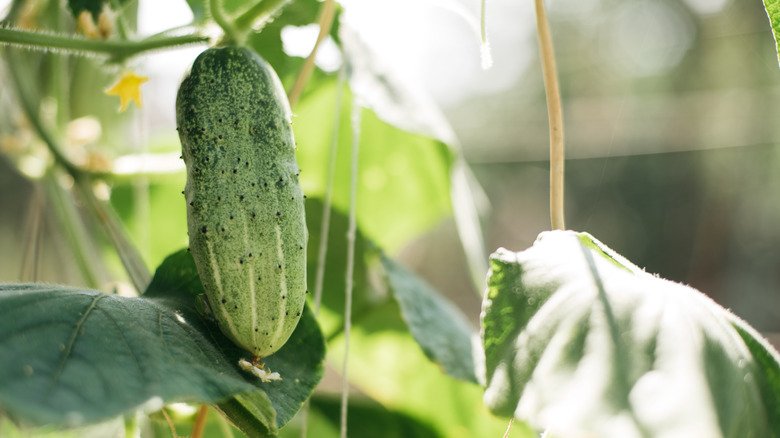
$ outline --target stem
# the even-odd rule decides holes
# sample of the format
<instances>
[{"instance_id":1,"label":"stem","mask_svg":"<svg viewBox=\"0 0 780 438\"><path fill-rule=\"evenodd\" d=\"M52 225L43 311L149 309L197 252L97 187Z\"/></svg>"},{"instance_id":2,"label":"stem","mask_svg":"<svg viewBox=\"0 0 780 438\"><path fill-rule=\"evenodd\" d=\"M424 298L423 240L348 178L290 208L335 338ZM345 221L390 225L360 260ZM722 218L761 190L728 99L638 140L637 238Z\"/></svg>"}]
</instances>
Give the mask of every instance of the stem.
<instances>
[{"instance_id":1,"label":"stem","mask_svg":"<svg viewBox=\"0 0 780 438\"><path fill-rule=\"evenodd\" d=\"M234 24L228 18L224 13L221 0L209 0L209 8L211 16L214 20L224 31L228 41L234 41L239 45L243 44L243 37L239 35L240 33Z\"/></svg>"},{"instance_id":2,"label":"stem","mask_svg":"<svg viewBox=\"0 0 780 438\"><path fill-rule=\"evenodd\" d=\"M344 361L342 371L341 426L341 438L347 438L348 379L347 377L349 341L351 326L351 313L356 231L356 201L358 170L358 156L360 140L361 105L353 98L352 117L353 138L351 168L350 197L349 224L347 238L346 294L344 331L345 341Z\"/></svg>"},{"instance_id":3,"label":"stem","mask_svg":"<svg viewBox=\"0 0 780 438\"><path fill-rule=\"evenodd\" d=\"M149 272L136 250L130 243L113 211L97 199L92 189L91 176L74 165L61 153L61 149L55 138L40 118L32 85L29 81L29 76L22 71L23 61L14 50L6 50L7 64L20 103L28 120L54 157L55 161L67 171L74 180L74 184L81 194L88 209L103 227L116 250L131 281L139 293L143 292L148 284L151 277Z\"/></svg>"},{"instance_id":4,"label":"stem","mask_svg":"<svg viewBox=\"0 0 780 438\"><path fill-rule=\"evenodd\" d=\"M32 97L34 92L28 75L21 71L21 67L22 61L20 57L16 56L16 52L12 50L7 50L7 64L10 75L14 83L18 99L26 115L28 120L46 145L57 163L64 167L67 172L76 178L76 175L81 175L82 171L75 166L62 152L53 135L43 123L38 114L38 110L37 101Z\"/></svg>"},{"instance_id":5,"label":"stem","mask_svg":"<svg viewBox=\"0 0 780 438\"><path fill-rule=\"evenodd\" d=\"M61 50L83 56L93 54L110 56L115 61L121 61L147 51L208 42L210 38L196 33L178 36L147 38L137 41L107 40L97 40L78 37L74 37L8 28L0 28L0 44L13 45L28 49L54 50Z\"/></svg>"},{"instance_id":6,"label":"stem","mask_svg":"<svg viewBox=\"0 0 780 438\"><path fill-rule=\"evenodd\" d=\"M175 426L171 418L163 406L161 410L161 411L164 417L170 428L173 438L178 438L178 434L176 432Z\"/></svg>"},{"instance_id":7,"label":"stem","mask_svg":"<svg viewBox=\"0 0 780 438\"><path fill-rule=\"evenodd\" d=\"M511 430L513 424L514 418L513 416L512 418L510 418L506 431L503 437L504 438L508 438L510 430Z\"/></svg>"},{"instance_id":8,"label":"stem","mask_svg":"<svg viewBox=\"0 0 780 438\"><path fill-rule=\"evenodd\" d=\"M203 403L197 411L195 423L190 437L193 438L200 438L203 436L203 432L205 428L208 411L208 405Z\"/></svg>"},{"instance_id":9,"label":"stem","mask_svg":"<svg viewBox=\"0 0 780 438\"><path fill-rule=\"evenodd\" d=\"M291 108L295 106L314 68L316 55L319 47L322 42L329 35L335 15L335 0L326 0L324 4L320 8L318 21L320 29L316 42L311 52L306 59L296 80L292 89L289 94L288 98Z\"/></svg>"},{"instance_id":10,"label":"stem","mask_svg":"<svg viewBox=\"0 0 780 438\"><path fill-rule=\"evenodd\" d=\"M550 132L550 208L552 229L565 229L564 214L564 139L562 110L557 71L551 34L543 0L535 0L537 27L547 103Z\"/></svg>"},{"instance_id":11,"label":"stem","mask_svg":"<svg viewBox=\"0 0 780 438\"><path fill-rule=\"evenodd\" d=\"M246 33L253 27L255 23L265 23L283 6L291 0L264 0L257 3L241 14L233 21L237 31Z\"/></svg>"}]
</instances>

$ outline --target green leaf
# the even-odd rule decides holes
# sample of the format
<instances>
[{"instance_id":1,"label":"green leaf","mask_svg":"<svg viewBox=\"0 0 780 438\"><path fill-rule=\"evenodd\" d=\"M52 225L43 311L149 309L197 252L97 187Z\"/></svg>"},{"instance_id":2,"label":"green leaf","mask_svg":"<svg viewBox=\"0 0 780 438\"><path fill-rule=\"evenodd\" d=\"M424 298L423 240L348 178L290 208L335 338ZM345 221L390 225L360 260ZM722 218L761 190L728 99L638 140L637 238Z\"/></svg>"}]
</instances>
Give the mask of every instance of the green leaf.
<instances>
[{"instance_id":1,"label":"green leaf","mask_svg":"<svg viewBox=\"0 0 780 438\"><path fill-rule=\"evenodd\" d=\"M397 262L383 255L381 260L392 292L399 304L404 318L410 331L428 358L439 364L448 375L463 380L478 383L474 367L474 357L472 340L476 338L476 332L471 324L457 307L420 278Z\"/></svg>"},{"instance_id":2,"label":"green leaf","mask_svg":"<svg viewBox=\"0 0 780 438\"><path fill-rule=\"evenodd\" d=\"M157 300L122 297L64 286L29 284L0 285L0 321L0 404L9 414L33 425L58 424L73 426L109 418L148 403L152 409L158 409L165 402L177 400L214 401L253 388L212 344L200 316L196 312L172 308Z\"/></svg>"},{"instance_id":3,"label":"green leaf","mask_svg":"<svg viewBox=\"0 0 780 438\"><path fill-rule=\"evenodd\" d=\"M764 4L767 15L774 34L776 44L776 48L778 52L779 60L780 62L780 0L764 0Z\"/></svg>"},{"instance_id":4,"label":"green leaf","mask_svg":"<svg viewBox=\"0 0 780 438\"><path fill-rule=\"evenodd\" d=\"M233 423L252 437L254 432L270 425L270 433L286 424L300 408L301 404L308 398L321 379L324 371L325 343L317 323L309 308L305 307L298 326L282 349L270 357L264 358L264 362L270 370L280 372L283 380L279 382L261 383L251 378L247 378L262 390L238 395L227 401L218 403L217 408L228 416ZM145 295L149 297L157 297L161 295L194 306L193 299L203 291L192 256L186 251L179 251L168 258L157 272ZM209 328L221 351L230 358L232 364L236 364L239 358L248 357L248 353L237 347L225 338L214 324L209 324ZM240 372L243 377L247 374Z\"/></svg>"},{"instance_id":5,"label":"green leaf","mask_svg":"<svg viewBox=\"0 0 780 438\"><path fill-rule=\"evenodd\" d=\"M195 310L195 297L202 289L191 256L183 250L170 257L160 266L144 297L129 298L65 286L30 284L0 285L0 409L22 422L33 425L51 424L69 426L92 423L140 408L155 410L168 403L179 401L211 403L221 402L238 393L250 400L253 412L276 412L276 420L271 413L257 420L271 433L292 417L322 376L324 344L316 322L307 311L286 346L265 361L268 367L282 374L282 382L262 383L237 367L237 359L249 356L225 338L215 326Z\"/></svg>"},{"instance_id":6,"label":"green leaf","mask_svg":"<svg viewBox=\"0 0 780 438\"><path fill-rule=\"evenodd\" d=\"M696 290L646 273L590 236L569 231L543 232L532 247L517 254L503 249L493 253L482 317L486 372L485 404L495 413L527 420L534 428L548 429L548 436L581 436L620 437L639 436L776 437L780 427L778 411L778 377L780 373L777 353L746 324Z\"/></svg>"}]
</instances>

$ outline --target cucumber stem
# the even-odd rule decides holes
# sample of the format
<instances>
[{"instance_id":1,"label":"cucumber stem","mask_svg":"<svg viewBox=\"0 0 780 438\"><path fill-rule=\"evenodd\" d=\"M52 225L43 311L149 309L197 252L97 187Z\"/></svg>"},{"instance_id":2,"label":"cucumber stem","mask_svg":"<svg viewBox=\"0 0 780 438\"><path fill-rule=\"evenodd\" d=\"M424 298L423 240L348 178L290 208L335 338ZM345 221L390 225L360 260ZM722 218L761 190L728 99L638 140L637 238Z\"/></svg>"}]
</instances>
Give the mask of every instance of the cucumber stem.
<instances>
[{"instance_id":1,"label":"cucumber stem","mask_svg":"<svg viewBox=\"0 0 780 438\"><path fill-rule=\"evenodd\" d=\"M269 20L277 11L291 0L263 0L265 1L260 1L239 15L233 22L239 32L247 33L257 24L263 24Z\"/></svg>"},{"instance_id":2,"label":"cucumber stem","mask_svg":"<svg viewBox=\"0 0 780 438\"><path fill-rule=\"evenodd\" d=\"M552 230L565 229L564 214L564 138L562 108L558 77L551 34L543 0L535 0L537 28L547 104L550 133L550 209Z\"/></svg>"},{"instance_id":3,"label":"cucumber stem","mask_svg":"<svg viewBox=\"0 0 780 438\"><path fill-rule=\"evenodd\" d=\"M209 7L210 15L225 33L226 38L223 42L227 43L230 42L234 42L238 45L243 45L244 40L245 38L237 28L233 21L229 20L225 14L223 9L221 0L209 0Z\"/></svg>"},{"instance_id":4,"label":"cucumber stem","mask_svg":"<svg viewBox=\"0 0 780 438\"><path fill-rule=\"evenodd\" d=\"M0 27L0 45L13 45L28 49L51 50L58 50L83 56L90 55L105 55L110 56L112 60L118 62L148 51L209 42L209 38L196 33L178 36L147 38L138 41L104 40L98 40L37 32L18 29Z\"/></svg>"}]
</instances>

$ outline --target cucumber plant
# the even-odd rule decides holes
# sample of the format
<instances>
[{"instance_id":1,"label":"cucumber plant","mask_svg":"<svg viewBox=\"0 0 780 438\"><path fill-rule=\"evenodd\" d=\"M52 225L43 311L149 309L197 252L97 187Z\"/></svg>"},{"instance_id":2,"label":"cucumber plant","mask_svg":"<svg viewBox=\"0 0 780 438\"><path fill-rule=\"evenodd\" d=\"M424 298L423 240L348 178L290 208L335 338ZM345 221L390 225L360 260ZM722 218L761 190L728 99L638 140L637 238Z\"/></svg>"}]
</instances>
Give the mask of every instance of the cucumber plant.
<instances>
[{"instance_id":1,"label":"cucumber plant","mask_svg":"<svg viewBox=\"0 0 780 438\"><path fill-rule=\"evenodd\" d=\"M0 52L21 109L57 164L46 168L51 193L64 192L54 172L64 170L96 220L104 225L136 290L147 292L133 298L73 287L39 284L0 284L0 435L6 436L5 416L36 426L76 427L126 415L124 436L136 435L130 413L182 401L210 404L249 436L276 436L289 421L286 437L307 420L291 421L322 378L325 343L314 315L305 308L307 232L288 103L274 71L256 53L271 61L285 79L291 78L279 58L289 61L273 31L314 21L320 1L298 0L289 13L268 21L287 0L229 2L236 10L221 11L221 1L187 1L195 16L191 33L166 32L139 40L129 39L132 6L104 16L119 18L105 40L69 34L62 2L14 0L0 31L0 43L56 51L44 54L23 54L12 47ZM471 320L381 250L396 247L397 236L386 226L413 214L432 219L416 207L455 194L464 207L473 197L457 195L458 165L441 141L403 133L380 120L383 114L353 104L351 120L336 109L333 143L361 144L361 165L351 167L351 194L361 174L371 196L334 196L334 227L327 229L331 190L306 205L315 242L327 242L327 235L349 235L347 257L323 243L316 264L328 291L322 318L336 347L344 339L344 364L355 363L344 376L340 417L335 401L319 394L312 399L311 437L333 429L321 419L339 423L354 436L501 436L505 423L478 419L480 397L494 414L522 419L506 436L585 436L609 437L678 435L780 437L780 355L747 324L694 291L647 274L588 234L560 230L542 234L532 248L521 252L499 250L493 256L482 310L480 344ZM181 84L176 109L182 156L187 164L185 194L191 254L183 250L168 257L151 279L145 265L93 192L92 180L103 179L119 188L125 182L68 158L64 126L82 112L65 85L86 82L85 69L109 74L107 66L153 49L213 41L203 35L207 15L223 29L226 38L200 55ZM552 137L551 228L563 229L563 119L550 36L541 0L536 0ZM316 91L304 96L297 111L298 137L308 147L300 162L314 175L325 148L313 144L329 135L318 129L331 101L340 99L344 86L320 71ZM356 43L355 21L346 20L336 41L346 61L342 71L373 75L372 87L387 86L385 96L407 99L382 71L366 71L363 57L375 55ZM350 322L351 300L337 293L354 286L357 327L350 345L370 362L347 360L349 328L340 333L334 316ZM72 68L69 55L108 56L108 62ZM205 411L199 408L191 436L212 436ZM361 397L347 398L347 382L380 402L361 410ZM398 310L420 351L396 334ZM402 407L427 424L421 425L376 407ZM301 90L314 55L300 68L291 97ZM778 0L764 0L773 26L780 23ZM113 130L91 97L87 102L106 133ZM213 320L198 313L193 302L202 291ZM3 154L13 157L16 138L0 137ZM68 1L96 6L103 12L124 2ZM449 375L472 383L439 380L439 370L422 353ZM354 87L355 102L369 102L367 90ZM352 123L353 134L339 139L337 127ZM469 258L485 258L480 244L472 244ZM319 42L327 35L326 13L321 13ZM74 252L86 253L79 235L73 232ZM419 394L454 394L432 403ZM309 181L312 198L323 194L314 179ZM446 182L413 202L432 182ZM478 236L479 220L475 211L470 220ZM11 110L0 119L0 128L6 128ZM423 150L434 145L436 162ZM349 222L337 212L350 208ZM263 28L259 43L252 30ZM460 388L459 383L486 387ZM48 7L33 11L32 3Z\"/></svg>"},{"instance_id":2,"label":"cucumber plant","mask_svg":"<svg viewBox=\"0 0 780 438\"><path fill-rule=\"evenodd\" d=\"M274 70L258 55L247 47L209 48L197 57L189 74L182 82L177 95L176 119L188 176L185 191L190 248L206 293L209 308L223 333L237 344L253 354L252 361L240 360L240 366L265 381L279 379L278 373L267 373L259 363L261 359L274 353L287 341L301 316L306 296L306 230L303 193L299 184L290 108L283 88Z\"/></svg>"}]
</instances>

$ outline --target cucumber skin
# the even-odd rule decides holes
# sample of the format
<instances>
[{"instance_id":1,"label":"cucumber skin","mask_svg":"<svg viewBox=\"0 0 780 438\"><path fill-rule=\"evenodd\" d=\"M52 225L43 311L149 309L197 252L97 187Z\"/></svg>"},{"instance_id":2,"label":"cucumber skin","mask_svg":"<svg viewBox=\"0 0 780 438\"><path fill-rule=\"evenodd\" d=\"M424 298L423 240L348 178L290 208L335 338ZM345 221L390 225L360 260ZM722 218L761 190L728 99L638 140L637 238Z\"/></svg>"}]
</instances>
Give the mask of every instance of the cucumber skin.
<instances>
[{"instance_id":1,"label":"cucumber skin","mask_svg":"<svg viewBox=\"0 0 780 438\"><path fill-rule=\"evenodd\" d=\"M305 222L304 197L298 181L299 169L296 161L289 103L276 73L259 55L246 47L208 48L196 58L190 72L181 83L176 100L176 118L187 174L185 191L190 247L213 314L222 332L237 344L257 357L269 356L283 346L297 325L305 303L306 287L306 248L308 235Z\"/></svg>"}]
</instances>

